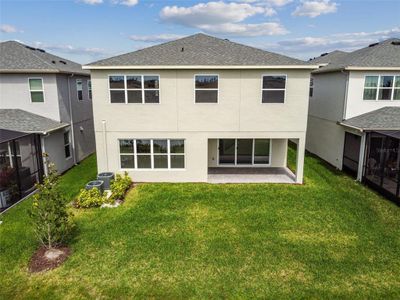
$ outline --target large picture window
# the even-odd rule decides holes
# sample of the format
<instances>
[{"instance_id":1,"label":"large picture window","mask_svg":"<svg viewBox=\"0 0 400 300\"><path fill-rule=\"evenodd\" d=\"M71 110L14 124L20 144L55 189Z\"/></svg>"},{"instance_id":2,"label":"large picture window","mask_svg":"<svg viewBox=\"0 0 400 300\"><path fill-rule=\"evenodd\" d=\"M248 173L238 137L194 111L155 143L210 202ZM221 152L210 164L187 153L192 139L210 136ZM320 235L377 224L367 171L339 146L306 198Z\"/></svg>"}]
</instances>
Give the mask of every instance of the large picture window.
<instances>
[{"instance_id":1,"label":"large picture window","mask_svg":"<svg viewBox=\"0 0 400 300\"><path fill-rule=\"evenodd\" d=\"M159 103L159 75L113 75L109 77L110 101L112 103Z\"/></svg>"},{"instance_id":2,"label":"large picture window","mask_svg":"<svg viewBox=\"0 0 400 300\"><path fill-rule=\"evenodd\" d=\"M31 102L36 103L44 102L44 95L43 82L42 78L30 78L29 81L29 87L31 99Z\"/></svg>"},{"instance_id":3,"label":"large picture window","mask_svg":"<svg viewBox=\"0 0 400 300\"><path fill-rule=\"evenodd\" d=\"M385 100L389 101L394 100L400 100L400 75L396 76L378 75L372 76L365 76L363 96L363 100Z\"/></svg>"},{"instance_id":4,"label":"large picture window","mask_svg":"<svg viewBox=\"0 0 400 300\"><path fill-rule=\"evenodd\" d=\"M196 75L195 78L195 103L218 103L218 75Z\"/></svg>"},{"instance_id":5,"label":"large picture window","mask_svg":"<svg viewBox=\"0 0 400 300\"><path fill-rule=\"evenodd\" d=\"M262 78L262 103L284 103L285 99L286 87L286 75L264 75Z\"/></svg>"},{"instance_id":6,"label":"large picture window","mask_svg":"<svg viewBox=\"0 0 400 300\"><path fill-rule=\"evenodd\" d=\"M183 139L119 139L120 158L121 169L185 169L185 147Z\"/></svg>"}]
</instances>

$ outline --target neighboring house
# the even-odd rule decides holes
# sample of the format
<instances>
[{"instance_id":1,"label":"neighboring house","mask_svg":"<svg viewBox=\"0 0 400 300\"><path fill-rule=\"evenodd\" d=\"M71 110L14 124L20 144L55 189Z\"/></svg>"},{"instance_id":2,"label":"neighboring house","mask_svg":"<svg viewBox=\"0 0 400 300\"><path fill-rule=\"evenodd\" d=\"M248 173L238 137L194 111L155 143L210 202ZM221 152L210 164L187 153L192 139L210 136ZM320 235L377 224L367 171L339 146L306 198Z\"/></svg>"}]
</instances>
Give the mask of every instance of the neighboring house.
<instances>
[{"instance_id":1,"label":"neighboring house","mask_svg":"<svg viewBox=\"0 0 400 300\"><path fill-rule=\"evenodd\" d=\"M42 151L46 152L60 173L65 171L95 151L94 128L93 122L91 86L90 75L88 71L82 69L81 65L38 49L14 41L0 42L0 128L14 131L39 134Z\"/></svg>"},{"instance_id":2,"label":"neighboring house","mask_svg":"<svg viewBox=\"0 0 400 300\"><path fill-rule=\"evenodd\" d=\"M292 182L302 183L305 140L308 106L308 90L311 70L317 68L302 61L202 34L197 34L185 38L92 63L83 67L91 70L98 167L99 171L127 171L135 181L168 182ZM297 143L297 170L295 178L287 168L287 151L289 138Z\"/></svg>"},{"instance_id":3,"label":"neighboring house","mask_svg":"<svg viewBox=\"0 0 400 300\"><path fill-rule=\"evenodd\" d=\"M336 52L311 60L311 64L317 64L321 66L318 70L313 71L310 89L310 104L306 146L307 150L319 156L337 168L350 172L359 180L365 182L391 198L399 199L400 157L399 153L400 127L400 39L390 39L350 53Z\"/></svg>"}]
</instances>

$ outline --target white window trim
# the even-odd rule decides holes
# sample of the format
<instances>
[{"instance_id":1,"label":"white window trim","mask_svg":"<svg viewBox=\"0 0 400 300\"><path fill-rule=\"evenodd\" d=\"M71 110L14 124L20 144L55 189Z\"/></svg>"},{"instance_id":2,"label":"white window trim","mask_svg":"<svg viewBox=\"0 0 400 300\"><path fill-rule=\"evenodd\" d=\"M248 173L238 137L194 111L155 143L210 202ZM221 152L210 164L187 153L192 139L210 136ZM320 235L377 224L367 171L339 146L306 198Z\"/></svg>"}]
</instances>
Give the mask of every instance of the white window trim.
<instances>
[{"instance_id":1,"label":"white window trim","mask_svg":"<svg viewBox=\"0 0 400 300\"><path fill-rule=\"evenodd\" d=\"M44 103L45 103L45 96L44 81L42 77L29 77L28 80L28 85L29 95L31 103L37 104ZM40 79L42 83L42 90L31 90L30 85L30 80L33 79ZM42 92L43 94L43 102L34 102L32 101L32 97L31 92Z\"/></svg>"},{"instance_id":2,"label":"white window trim","mask_svg":"<svg viewBox=\"0 0 400 300\"><path fill-rule=\"evenodd\" d=\"M207 105L212 105L219 104L219 98L220 94L219 87L220 78L219 74L207 74L201 73L203 74L194 74L193 80L194 84L194 104ZM218 80L218 88L196 88L196 76L216 76ZM217 91L217 102L196 102L196 92L197 90L202 91L200 90L211 91Z\"/></svg>"},{"instance_id":3,"label":"white window trim","mask_svg":"<svg viewBox=\"0 0 400 300\"><path fill-rule=\"evenodd\" d=\"M92 88L91 85L91 80L87 80L87 88L88 100L92 100L93 94ZM90 91L92 95L90 97ZM90 85L90 89L89 87Z\"/></svg>"},{"instance_id":4,"label":"white window trim","mask_svg":"<svg viewBox=\"0 0 400 300\"><path fill-rule=\"evenodd\" d=\"M108 77L109 102L111 104L119 104L140 105L144 104L149 105L157 105L161 103L161 76L158 74L109 74ZM159 87L158 89L154 88L144 88L144 77L146 76L154 76L158 77ZM127 77L130 76L134 76L141 77L141 89L135 89L129 88L128 90L127 83ZM129 103L128 100L128 91L136 91L142 90L142 102L140 103ZM159 102L157 103L146 103L145 100L145 91L158 91L159 93ZM122 76L124 79L124 88L111 88L110 85L110 77L112 77L113 76ZM111 91L124 91L125 102L121 103L115 103L111 102Z\"/></svg>"},{"instance_id":5,"label":"white window trim","mask_svg":"<svg viewBox=\"0 0 400 300\"><path fill-rule=\"evenodd\" d=\"M77 99L78 101L82 101L84 100L83 98L83 80L81 79L76 79L76 91ZM79 99L79 91L81 91L82 93L82 99ZM78 82L80 82L81 88L81 90L78 89Z\"/></svg>"},{"instance_id":6,"label":"white window trim","mask_svg":"<svg viewBox=\"0 0 400 300\"><path fill-rule=\"evenodd\" d=\"M71 137L71 130L69 129L65 131L64 132L63 137L64 139L64 134L67 133L68 133L68 143L65 143L65 141L63 141L64 147L64 155L66 160L68 160L72 158L72 154ZM67 156L65 156L65 147L68 146L70 151L69 150L70 154L67 158Z\"/></svg>"},{"instance_id":7,"label":"white window trim","mask_svg":"<svg viewBox=\"0 0 400 300\"><path fill-rule=\"evenodd\" d=\"M394 91L398 89L400 91L400 87L395 87L396 76L400 78L400 74L366 74L368 75L364 75L364 80L361 98L363 100L361 101L372 102L374 101L379 102L384 102L399 101L400 103L400 100L395 100L394 97ZM380 87L381 79L381 78L386 76L392 76L393 78L393 86L390 88ZM377 87L365 87L366 79L366 77L378 77L378 82ZM380 89L385 90L392 90L391 97L391 99L383 100L378 99L379 97L379 91ZM375 99L370 100L364 99L364 93L365 89L375 90L376 88L376 95Z\"/></svg>"},{"instance_id":8,"label":"white window trim","mask_svg":"<svg viewBox=\"0 0 400 300\"><path fill-rule=\"evenodd\" d=\"M122 171L185 171L187 166L186 155L186 138L166 138L160 137L162 138L121 138L117 139L118 152L119 168ZM150 153L146 154L137 154L136 141L138 140L150 140ZM184 140L184 153L170 153L170 140ZM168 167L166 168L154 168L154 155L167 155ZM137 155L150 155L151 161L151 168L138 168L137 159ZM134 149L133 153L120 153L120 140L133 140L133 145ZM153 141L155 140L167 140L167 153L154 153L154 148ZM122 168L121 163L121 155L134 155L134 168ZM184 157L184 168L171 168L171 155L179 155Z\"/></svg>"},{"instance_id":9,"label":"white window trim","mask_svg":"<svg viewBox=\"0 0 400 300\"><path fill-rule=\"evenodd\" d=\"M272 143L273 139L269 138L263 138L259 137L251 138L253 137L245 138L234 138L228 137L230 138L223 138L217 139L217 167L225 167L240 168L245 167L250 168L267 167L271 167L272 155ZM234 163L232 164L220 164L219 157L219 141L226 139L234 139L235 141L235 146ZM237 140L239 139L252 139L253 146L252 149L252 163L250 164L237 164ZM255 140L258 139L267 139L270 141L269 146L269 163L267 164L254 164L255 152Z\"/></svg>"},{"instance_id":10,"label":"white window trim","mask_svg":"<svg viewBox=\"0 0 400 300\"><path fill-rule=\"evenodd\" d=\"M264 105L281 105L286 103L287 89L288 78L287 74L262 74L261 77L261 98L260 103ZM280 89L273 89L267 88L269 89L263 88L263 80L265 76L284 76L285 78L285 87L284 89L278 88ZM284 91L284 98L283 102L271 102L273 103L265 102L264 104L263 99L263 91Z\"/></svg>"}]
</instances>

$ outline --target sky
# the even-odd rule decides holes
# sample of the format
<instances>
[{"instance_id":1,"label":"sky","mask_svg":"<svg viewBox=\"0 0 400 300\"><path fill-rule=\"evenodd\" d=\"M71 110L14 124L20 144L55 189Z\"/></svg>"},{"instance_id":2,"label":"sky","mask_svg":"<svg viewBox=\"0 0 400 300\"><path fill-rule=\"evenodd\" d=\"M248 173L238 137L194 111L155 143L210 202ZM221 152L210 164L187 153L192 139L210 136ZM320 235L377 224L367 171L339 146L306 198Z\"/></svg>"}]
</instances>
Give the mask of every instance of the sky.
<instances>
[{"instance_id":1,"label":"sky","mask_svg":"<svg viewBox=\"0 0 400 300\"><path fill-rule=\"evenodd\" d=\"M400 0L216 0L212 1L170 0L0 0L0 41L15 40L83 64L120 54L133 51L174 39L201 32L270 51L306 60L334 50L352 51L378 41L393 37L400 37Z\"/></svg>"}]
</instances>

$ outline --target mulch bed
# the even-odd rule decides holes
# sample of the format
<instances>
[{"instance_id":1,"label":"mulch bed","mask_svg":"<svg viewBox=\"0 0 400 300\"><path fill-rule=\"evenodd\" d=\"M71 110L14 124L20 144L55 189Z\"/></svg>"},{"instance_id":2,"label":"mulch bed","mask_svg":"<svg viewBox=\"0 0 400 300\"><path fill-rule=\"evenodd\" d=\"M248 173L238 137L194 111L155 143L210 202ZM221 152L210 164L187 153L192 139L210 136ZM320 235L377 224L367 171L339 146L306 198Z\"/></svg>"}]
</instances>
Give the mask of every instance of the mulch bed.
<instances>
[{"instance_id":1,"label":"mulch bed","mask_svg":"<svg viewBox=\"0 0 400 300\"><path fill-rule=\"evenodd\" d=\"M58 247L57 249L63 252L60 256L53 260L49 260L49 259L45 257L46 248L42 246L42 247L37 250L33 255L31 258L28 269L29 269L29 272L34 273L45 271L47 271L55 268L62 264L68 257L71 253L71 250L67 247Z\"/></svg>"}]
</instances>

